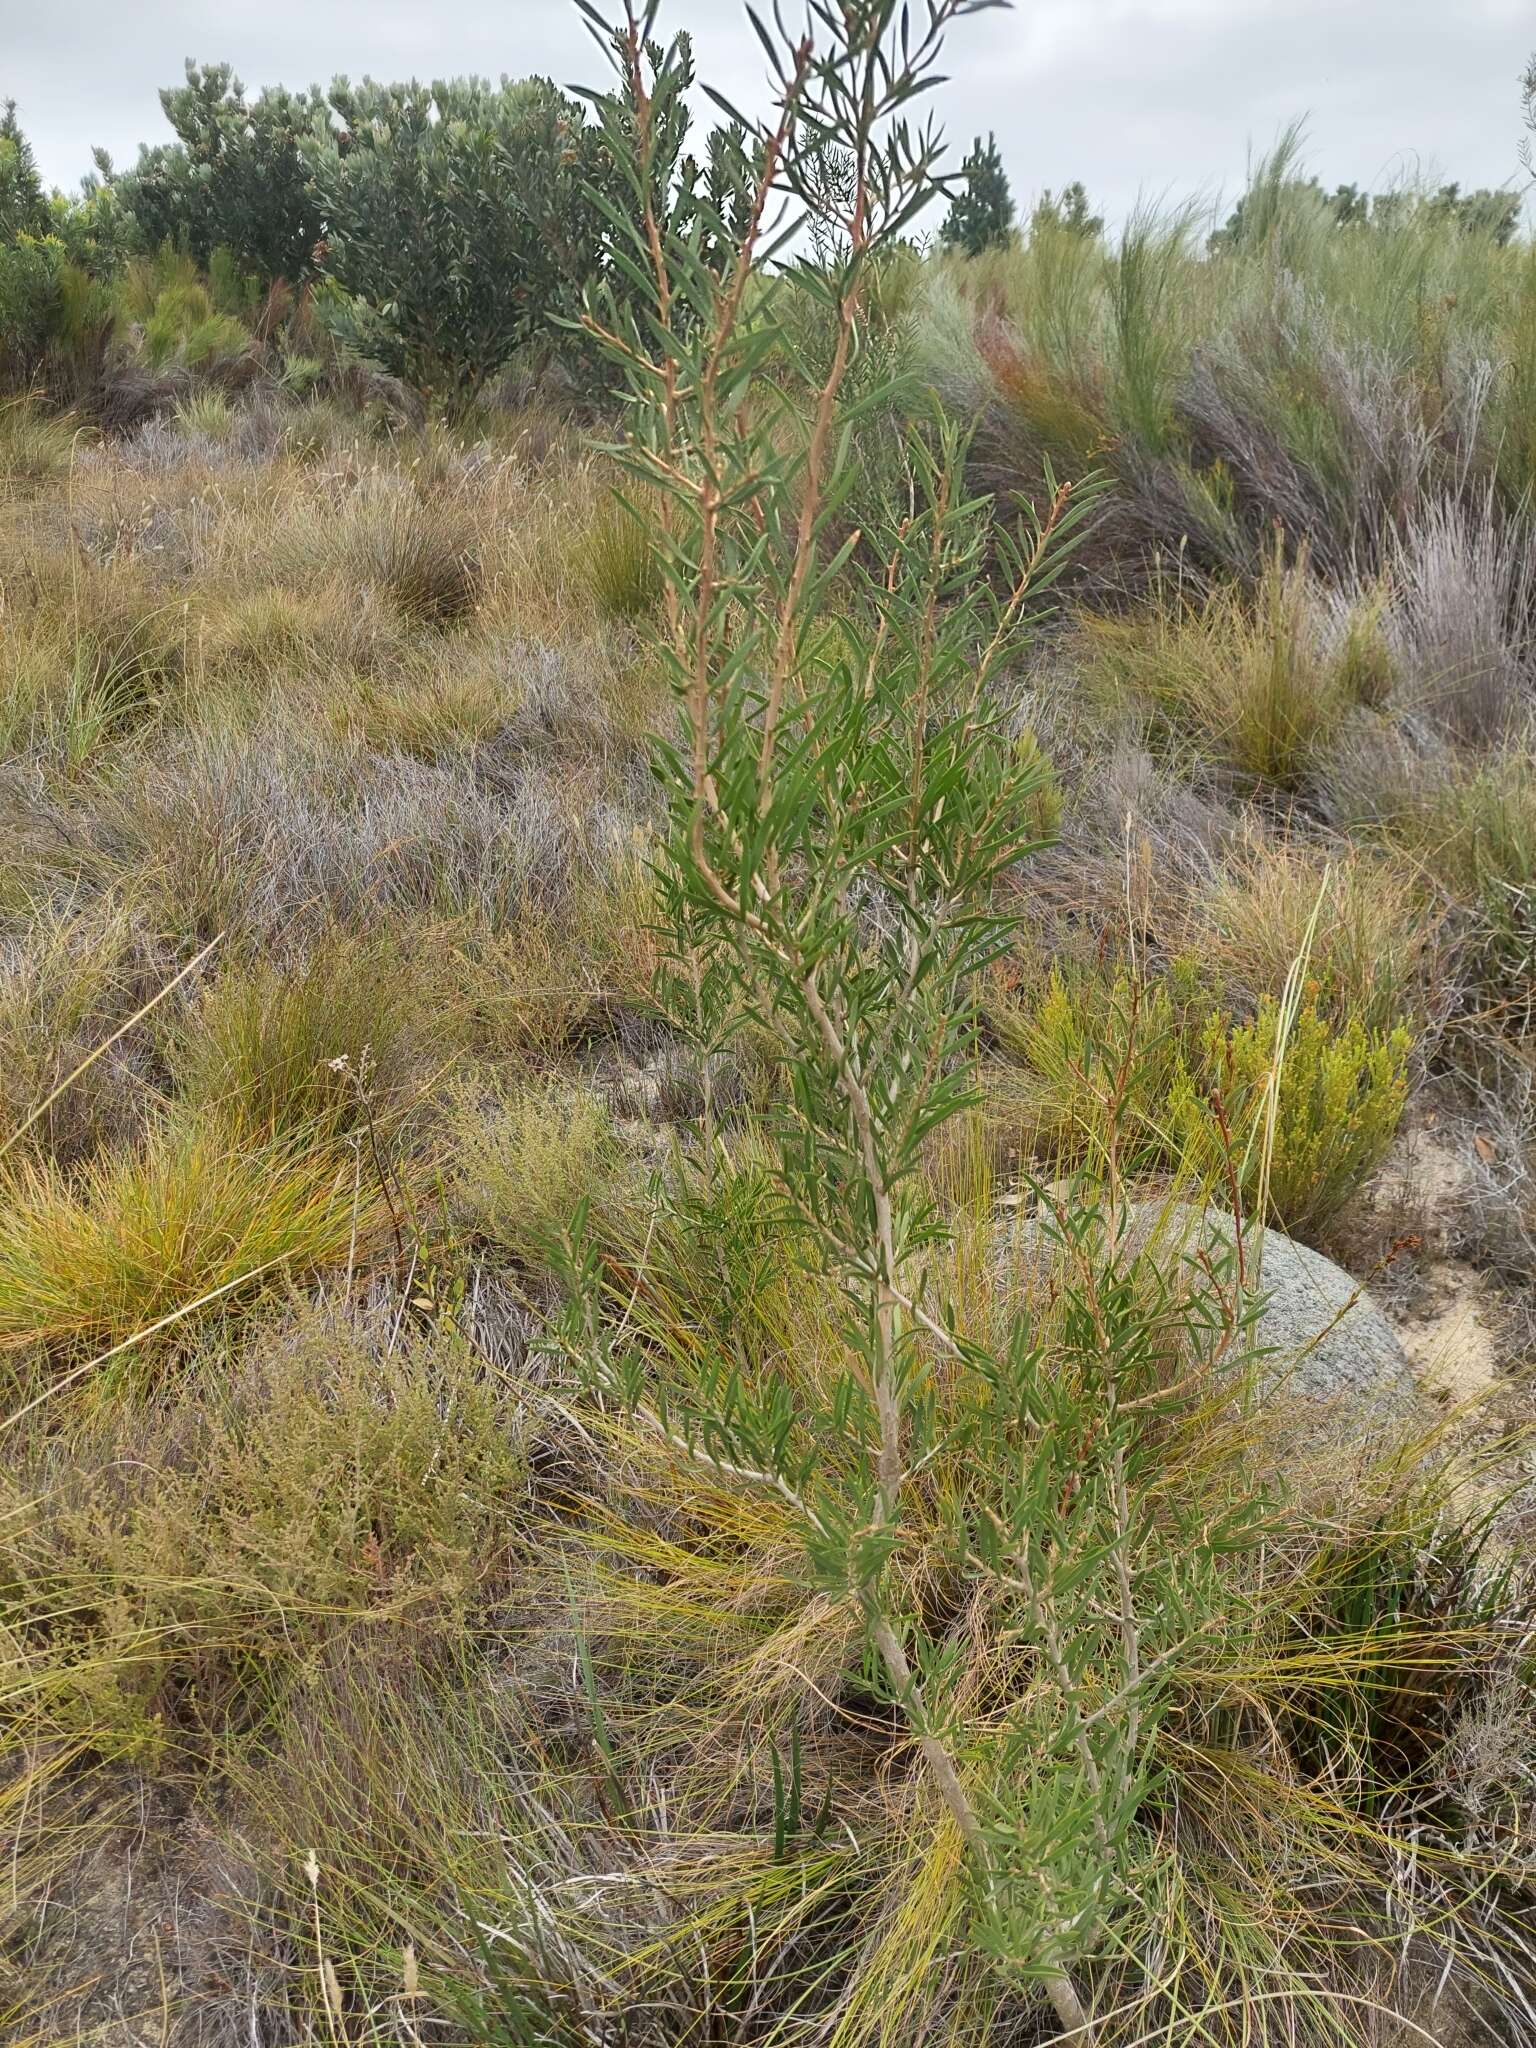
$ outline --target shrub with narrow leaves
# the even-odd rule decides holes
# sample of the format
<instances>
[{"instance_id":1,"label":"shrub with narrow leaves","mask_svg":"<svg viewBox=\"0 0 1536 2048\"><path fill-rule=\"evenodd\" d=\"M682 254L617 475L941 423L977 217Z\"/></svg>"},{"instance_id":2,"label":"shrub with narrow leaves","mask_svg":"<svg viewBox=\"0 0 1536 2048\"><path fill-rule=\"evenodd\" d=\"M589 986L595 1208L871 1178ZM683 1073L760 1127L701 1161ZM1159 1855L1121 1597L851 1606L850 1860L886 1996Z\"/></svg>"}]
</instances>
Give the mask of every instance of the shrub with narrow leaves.
<instances>
[{"instance_id":1,"label":"shrub with narrow leaves","mask_svg":"<svg viewBox=\"0 0 1536 2048\"><path fill-rule=\"evenodd\" d=\"M1404 1027L1373 1033L1354 1017L1341 1024L1319 1012L1314 995L1288 1019L1284 1003L1267 997L1251 1023L1233 1025L1223 1018L1212 1018L1204 1034L1201 1066L1175 1089L1170 1106L1190 1162L1213 1180L1221 1171L1226 1145L1221 1120L1238 1138L1237 1178L1244 1199L1259 1220L1274 1222L1290 1234L1310 1239L1335 1218L1383 1158L1396 1132L1406 1096L1410 1036Z\"/></svg>"}]
</instances>

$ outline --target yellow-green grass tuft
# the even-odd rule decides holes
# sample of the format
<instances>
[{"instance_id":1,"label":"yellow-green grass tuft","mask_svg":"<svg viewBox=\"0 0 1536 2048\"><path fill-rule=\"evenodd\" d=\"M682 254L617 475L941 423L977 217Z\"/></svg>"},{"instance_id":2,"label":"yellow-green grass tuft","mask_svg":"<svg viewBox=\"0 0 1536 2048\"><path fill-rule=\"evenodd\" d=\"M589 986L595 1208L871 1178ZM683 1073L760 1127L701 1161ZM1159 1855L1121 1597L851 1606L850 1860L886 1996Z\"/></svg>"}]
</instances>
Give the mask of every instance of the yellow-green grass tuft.
<instances>
[{"instance_id":1,"label":"yellow-green grass tuft","mask_svg":"<svg viewBox=\"0 0 1536 2048\"><path fill-rule=\"evenodd\" d=\"M49 412L25 397L0 400L0 495L61 477L70 470L80 431L77 421L70 415Z\"/></svg>"},{"instance_id":2,"label":"yellow-green grass tuft","mask_svg":"<svg viewBox=\"0 0 1536 2048\"><path fill-rule=\"evenodd\" d=\"M202 1303L245 1300L371 1253L384 1225L383 1205L362 1164L333 1150L253 1140L211 1116L172 1117L153 1126L141 1148L106 1150L73 1176L49 1160L25 1159L7 1164L0 1179L0 1350L105 1351L172 1319L178 1325Z\"/></svg>"},{"instance_id":3,"label":"yellow-green grass tuft","mask_svg":"<svg viewBox=\"0 0 1536 2048\"><path fill-rule=\"evenodd\" d=\"M1304 784L1367 681L1374 688L1374 675L1352 641L1334 647L1318 610L1305 559L1288 567L1277 550L1269 555L1252 599L1235 587L1220 587L1198 604L1176 597L1171 606L1160 601L1133 616L1082 615L1078 632L1089 684L1106 706L1140 710L1167 734L1255 781L1292 792Z\"/></svg>"},{"instance_id":4,"label":"yellow-green grass tuft","mask_svg":"<svg viewBox=\"0 0 1536 2048\"><path fill-rule=\"evenodd\" d=\"M612 495L602 504L586 536L579 544L579 556L587 585L600 614L625 621L639 619L654 610L660 599L663 580L660 559L647 514L620 495Z\"/></svg>"},{"instance_id":5,"label":"yellow-green grass tuft","mask_svg":"<svg viewBox=\"0 0 1536 2048\"><path fill-rule=\"evenodd\" d=\"M191 1014L178 1024L170 1050L173 1082L196 1113L261 1141L281 1137L332 1138L368 1121L390 1125L407 1105L414 1076L451 1058L451 1036L420 968L390 933L366 938L337 932L322 934L303 959L284 965L268 960L226 961Z\"/></svg>"}]
</instances>

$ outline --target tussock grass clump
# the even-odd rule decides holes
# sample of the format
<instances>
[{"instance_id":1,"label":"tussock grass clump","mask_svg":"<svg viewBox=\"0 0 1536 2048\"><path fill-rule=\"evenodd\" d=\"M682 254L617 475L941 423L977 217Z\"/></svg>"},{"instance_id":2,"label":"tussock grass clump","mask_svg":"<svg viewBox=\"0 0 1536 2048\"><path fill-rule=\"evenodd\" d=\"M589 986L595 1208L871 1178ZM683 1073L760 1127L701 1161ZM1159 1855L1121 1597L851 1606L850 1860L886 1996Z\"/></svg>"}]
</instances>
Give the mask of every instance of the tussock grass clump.
<instances>
[{"instance_id":1,"label":"tussock grass clump","mask_svg":"<svg viewBox=\"0 0 1536 2048\"><path fill-rule=\"evenodd\" d=\"M1398 534L1390 568L1395 597L1383 627L1396 645L1404 706L1463 746L1488 747L1518 735L1536 708L1536 644L1532 638L1536 596L1530 517L1525 506L1507 515L1490 491L1436 504L1419 512Z\"/></svg>"},{"instance_id":2,"label":"tussock grass clump","mask_svg":"<svg viewBox=\"0 0 1536 2048\"><path fill-rule=\"evenodd\" d=\"M608 1022L630 1016L638 1023L653 1009L654 941L648 927L653 914L652 886L637 846L594 873L585 887L555 909L529 902L514 924L492 924L476 916L449 924L441 934L450 954L449 975L468 1030L481 1051L494 1058L516 1050L540 1060L560 1055Z\"/></svg>"},{"instance_id":3,"label":"tussock grass clump","mask_svg":"<svg viewBox=\"0 0 1536 2048\"><path fill-rule=\"evenodd\" d=\"M178 405L174 417L177 425L189 435L203 437L214 443L226 442L235 430L237 416L228 394L216 388L206 388L192 393Z\"/></svg>"},{"instance_id":4,"label":"tussock grass clump","mask_svg":"<svg viewBox=\"0 0 1536 2048\"><path fill-rule=\"evenodd\" d=\"M959 413L983 418L976 469L987 487L1035 488L1043 456L1063 465L1102 461L1117 477L1117 501L1102 514L1083 579L1104 589L1136 589L1176 559L1206 574L1253 579L1277 526L1337 581L1383 569L1398 556L1401 534L1427 514L1453 519L1487 487L1498 500L1497 517L1522 516L1529 482L1532 270L1530 247L1460 220L1435 192L1405 188L1348 223L1303 174L1294 132L1257 166L1233 216L1206 239L1197 208L1143 209L1113 245L1069 233L1039 214L1007 245L969 260L951 252L930 267L914 343L916 356Z\"/></svg>"},{"instance_id":5,"label":"tussock grass clump","mask_svg":"<svg viewBox=\"0 0 1536 2048\"><path fill-rule=\"evenodd\" d=\"M431 1012L431 988L391 934L364 938L324 933L302 960L286 966L264 960L225 964L178 1031L171 1057L173 1083L196 1112L262 1141L303 1136L313 1141L336 1137L370 1118L389 1123L405 1105L412 1076L419 1073L429 1045L439 1061L452 1053L441 1015Z\"/></svg>"},{"instance_id":6,"label":"tussock grass clump","mask_svg":"<svg viewBox=\"0 0 1536 2048\"><path fill-rule=\"evenodd\" d=\"M1409 1020L1420 1026L1445 1012L1450 943L1444 916L1423 876L1348 842L1295 843L1255 835L1240 842L1188 906L1180 949L1203 962L1207 973L1222 984L1228 1000L1252 1011L1263 997L1279 998L1295 961L1304 955L1320 1009L1342 1020L1353 1016L1379 1031Z\"/></svg>"},{"instance_id":7,"label":"tussock grass clump","mask_svg":"<svg viewBox=\"0 0 1536 2048\"><path fill-rule=\"evenodd\" d=\"M212 1297L225 1309L232 1294L248 1299L370 1251L385 1220L376 1188L332 1149L251 1140L211 1117L171 1117L152 1127L141 1149L102 1151L75 1177L48 1160L12 1160L0 1172L0 1350L105 1350Z\"/></svg>"},{"instance_id":8,"label":"tussock grass clump","mask_svg":"<svg viewBox=\"0 0 1536 2048\"><path fill-rule=\"evenodd\" d=\"M604 503L579 549L582 571L600 614L630 621L651 612L659 604L663 586L658 557L647 516L615 494Z\"/></svg>"},{"instance_id":9,"label":"tussock grass clump","mask_svg":"<svg viewBox=\"0 0 1536 2048\"><path fill-rule=\"evenodd\" d=\"M1400 857L1410 858L1451 906L1462 935L1455 976L1475 1021L1519 1042L1530 1035L1536 1015L1536 776L1527 747L1509 747L1481 760L1441 750L1426 752L1398 743L1340 759L1332 774L1332 801L1339 816L1380 838Z\"/></svg>"},{"instance_id":10,"label":"tussock grass clump","mask_svg":"<svg viewBox=\"0 0 1536 2048\"><path fill-rule=\"evenodd\" d=\"M153 946L128 905L106 901L58 908L45 902L26 905L24 934L0 949L0 1146L14 1146L69 1167L110 1138L124 1138L137 1130L156 1099L154 1068L148 1059L152 1034L144 1027L123 1038L118 1030L161 985ZM90 1057L114 1040L104 1058Z\"/></svg>"},{"instance_id":11,"label":"tussock grass clump","mask_svg":"<svg viewBox=\"0 0 1536 2048\"><path fill-rule=\"evenodd\" d=\"M526 700L528 681L514 651L493 644L446 660L438 650L405 657L385 675L365 677L343 689L333 701L332 714L340 730L360 735L370 747L380 751L398 751L428 761L469 751L507 727Z\"/></svg>"},{"instance_id":12,"label":"tussock grass clump","mask_svg":"<svg viewBox=\"0 0 1536 2048\"><path fill-rule=\"evenodd\" d=\"M47 556L26 565L16 584L22 601L0 657L0 743L13 753L29 755L50 771L74 774L97 764L109 743L152 721L183 675L194 627L189 605L155 584L138 564L128 559L99 564L73 552L68 556Z\"/></svg>"},{"instance_id":13,"label":"tussock grass clump","mask_svg":"<svg viewBox=\"0 0 1536 2048\"><path fill-rule=\"evenodd\" d=\"M361 652L366 660L367 605L348 604L340 589L296 590L274 583L234 592L227 601L207 609L198 626L194 649L200 680L205 686L211 677L218 685L246 678L262 683L313 669L325 670ZM386 646L398 644L398 630L389 631Z\"/></svg>"},{"instance_id":14,"label":"tussock grass clump","mask_svg":"<svg viewBox=\"0 0 1536 2048\"><path fill-rule=\"evenodd\" d=\"M599 761L548 759L514 745L496 757L482 749L425 760L400 751L376 752L357 733L346 739L289 719L270 706L259 724L194 727L152 760L126 764L107 792L98 792L84 846L62 849L60 860L99 872L139 874L178 927L205 940L225 930L235 942L291 942L322 929L368 929L403 918L439 922L463 919L490 930L508 930L529 914L552 916L628 862L634 826L631 792L607 783Z\"/></svg>"},{"instance_id":15,"label":"tussock grass clump","mask_svg":"<svg viewBox=\"0 0 1536 2048\"><path fill-rule=\"evenodd\" d=\"M78 426L68 414L50 413L26 398L0 399L0 498L26 486L35 485L67 474L75 452Z\"/></svg>"},{"instance_id":16,"label":"tussock grass clump","mask_svg":"<svg viewBox=\"0 0 1536 2048\"><path fill-rule=\"evenodd\" d=\"M1133 618L1085 615L1079 623L1089 686L1151 714L1173 738L1193 741L1214 759L1255 780L1287 790L1300 789L1353 702L1363 674L1359 650L1347 639L1338 651L1329 649L1305 563L1287 567L1276 552L1266 567L1253 600L1235 588L1219 588L1199 602L1174 600Z\"/></svg>"},{"instance_id":17,"label":"tussock grass clump","mask_svg":"<svg viewBox=\"0 0 1536 2048\"><path fill-rule=\"evenodd\" d=\"M423 497L407 485L379 483L348 507L339 544L341 559L353 575L383 589L408 624L440 627L458 624L472 614L478 601L481 577L476 526L458 499L439 494Z\"/></svg>"}]
</instances>

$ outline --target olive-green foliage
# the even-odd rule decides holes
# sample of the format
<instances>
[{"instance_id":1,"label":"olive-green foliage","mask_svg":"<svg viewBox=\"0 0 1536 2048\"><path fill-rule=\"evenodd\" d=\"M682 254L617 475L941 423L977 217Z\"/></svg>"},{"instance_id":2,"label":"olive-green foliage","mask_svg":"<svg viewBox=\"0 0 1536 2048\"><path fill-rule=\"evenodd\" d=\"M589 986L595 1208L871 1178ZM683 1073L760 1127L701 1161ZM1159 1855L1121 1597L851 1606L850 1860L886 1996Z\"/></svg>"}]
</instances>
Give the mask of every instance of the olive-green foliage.
<instances>
[{"instance_id":1,"label":"olive-green foliage","mask_svg":"<svg viewBox=\"0 0 1536 2048\"><path fill-rule=\"evenodd\" d=\"M484 1088L468 1087L461 1093L452 1120L459 1167L458 1211L466 1227L504 1249L534 1271L547 1267L555 1257L576 1204L591 1202L600 1214L616 1215L624 1200L624 1156L605 1105L590 1092L558 1079L512 1074L499 1075Z\"/></svg>"},{"instance_id":2,"label":"olive-green foliage","mask_svg":"<svg viewBox=\"0 0 1536 2048\"><path fill-rule=\"evenodd\" d=\"M63 259L62 246L29 236L19 236L0 244L0 371L8 386L31 381L45 359L57 310L59 274Z\"/></svg>"},{"instance_id":3,"label":"olive-green foliage","mask_svg":"<svg viewBox=\"0 0 1536 2048\"><path fill-rule=\"evenodd\" d=\"M152 367L163 368L174 362L193 367L246 352L252 344L249 330L237 314L239 294L230 292L227 274L223 292L186 252L168 242L126 264L112 287L113 310L120 326L137 328L143 356Z\"/></svg>"},{"instance_id":4,"label":"olive-green foliage","mask_svg":"<svg viewBox=\"0 0 1536 2048\"><path fill-rule=\"evenodd\" d=\"M337 126L314 126L302 143L307 175L326 221L323 272L359 304L367 321L362 346L419 385L461 399L472 396L523 344L549 333L554 319L575 314L599 239L599 219L585 188L605 175L601 144L577 105L541 78L501 84L463 77L424 84L334 83L329 95Z\"/></svg>"},{"instance_id":5,"label":"olive-green foliage","mask_svg":"<svg viewBox=\"0 0 1536 2048\"><path fill-rule=\"evenodd\" d=\"M632 275L660 249L651 303L605 295L591 316L629 389L627 465L666 505L652 526L666 587L666 627L655 649L674 688L678 730L658 751L669 816L662 858L666 1014L705 1061L749 1014L780 1038L791 1090L772 1169L810 1271L834 1279L844 1326L821 1377L747 1379L713 1347L656 1352L615 1306L601 1258L577 1230L564 1268L574 1299L561 1334L572 1363L629 1412L661 1411L671 1443L746 1488L789 1501L810 1584L856 1619L863 1663L917 1737L976 1884L975 1942L1003 1965L1041 1977L1061 2020L1087 2024L1073 1975L1115 1908L1143 1766L1135 1734L1108 1728L1083 1763L1070 1676L1010 1702L983 1725L960 1705L959 1666L901 1589L918 1514L904 1474L1037 1412L1037 1362L1015 1343L993 1356L959 1346L952 1413L931 1406L914 1346L918 1325L942 1328L949 1304L926 1294L923 1254L945 1234L918 1176L926 1140L966 1106L973 979L1000 951L1012 920L998 886L1029 847L1040 763L1012 746L990 687L1030 621L1092 499L1060 490L1012 536L963 485L964 437L945 419L912 422L901 445L906 488L864 537L866 554L823 567L819 544L852 483L851 434L831 434L872 275L933 192L931 137L892 121L926 86L944 26L970 10L942 0L913 37L896 0L839 15L813 69L779 27L783 169L768 159L738 266L715 270L695 238L659 215L653 191L657 141L692 80L675 51L644 46L635 23L615 41L616 88L593 101L626 183L614 241ZM1031 1581L1045 1550L1089 1545L1096 1568L1133 1537L1124 1484L1079 1469L1083 1523L1058 1529L1050 1516L1066 1435L1031 1436L1017 1480L956 1501L951 1541L967 1582L955 1605L1009 1605L1022 1644L1055 1624L1055 1589ZM767 375L789 353L793 302L760 240L779 176L811 215L813 245L841 258L798 286L819 296L834 345L809 398L810 436ZM852 592L830 659L819 660L831 576L845 566ZM1124 1582L1119 1650L1074 1608L1072 1660L1124 1654ZM1171 1555L1154 1599L1170 1617L1190 1591ZM879 377L859 398L872 412L893 393ZM699 1149L714 1171L709 1101Z\"/></svg>"},{"instance_id":6,"label":"olive-green foliage","mask_svg":"<svg viewBox=\"0 0 1536 2048\"><path fill-rule=\"evenodd\" d=\"M311 126L326 119L325 95L270 88L250 98L228 64L199 65L188 59L185 85L161 90L160 104L178 140L140 149L137 164L115 181L120 204L133 216L140 246L151 251L167 245L181 249L205 266L220 245L232 251L239 265L266 283L280 277L298 283L312 274L324 218L319 196L312 186L300 143Z\"/></svg>"},{"instance_id":7,"label":"olive-green foliage","mask_svg":"<svg viewBox=\"0 0 1536 2048\"><path fill-rule=\"evenodd\" d=\"M20 125L14 100L6 100L0 113L0 243L8 242L21 235L40 237L48 228L48 209L32 148Z\"/></svg>"},{"instance_id":8,"label":"olive-green foliage","mask_svg":"<svg viewBox=\"0 0 1536 2048\"><path fill-rule=\"evenodd\" d=\"M69 254L64 242L50 232L37 237L24 234L0 243L0 390L39 382L66 401L90 372L99 344L111 324L110 302L105 291Z\"/></svg>"},{"instance_id":9,"label":"olive-green foliage","mask_svg":"<svg viewBox=\"0 0 1536 2048\"><path fill-rule=\"evenodd\" d=\"M173 288L162 294L144 325L143 342L146 359L157 368L177 359L192 367L216 358L239 354L248 346L248 333L233 317L216 312L208 289L199 284Z\"/></svg>"},{"instance_id":10,"label":"olive-green foliage","mask_svg":"<svg viewBox=\"0 0 1536 2048\"><path fill-rule=\"evenodd\" d=\"M110 160L97 153L101 169L85 174L76 193L54 192L49 201L49 232L61 242L71 262L104 287L109 285L127 259L135 232L135 223L125 207L111 173Z\"/></svg>"}]
</instances>

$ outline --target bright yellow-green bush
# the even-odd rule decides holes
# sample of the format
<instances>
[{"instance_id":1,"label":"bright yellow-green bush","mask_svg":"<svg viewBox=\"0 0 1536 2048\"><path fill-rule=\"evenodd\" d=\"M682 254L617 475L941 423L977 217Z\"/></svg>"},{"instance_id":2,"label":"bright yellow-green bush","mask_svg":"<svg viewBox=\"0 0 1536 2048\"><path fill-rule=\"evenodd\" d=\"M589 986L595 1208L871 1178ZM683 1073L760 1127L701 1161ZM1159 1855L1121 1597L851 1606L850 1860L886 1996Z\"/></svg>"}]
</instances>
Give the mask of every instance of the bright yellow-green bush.
<instances>
[{"instance_id":1,"label":"bright yellow-green bush","mask_svg":"<svg viewBox=\"0 0 1536 2048\"><path fill-rule=\"evenodd\" d=\"M217 310L205 286L198 284L170 287L160 295L142 330L144 355L150 364L160 367L178 360L192 367L243 353L250 345L250 335L238 320Z\"/></svg>"},{"instance_id":2,"label":"bright yellow-green bush","mask_svg":"<svg viewBox=\"0 0 1536 2048\"><path fill-rule=\"evenodd\" d=\"M1225 1172L1218 1102L1233 1140L1232 1166L1246 1207L1294 1235L1312 1237L1334 1218L1382 1159L1397 1129L1406 1096L1410 1034L1402 1027L1375 1033L1354 1016L1341 1024L1320 1012L1314 995L1302 1005L1286 1031L1282 1004L1266 997L1252 1023L1234 1025L1222 1017L1212 1018L1204 1031L1199 1068L1179 1078L1170 1105L1188 1164L1212 1180Z\"/></svg>"},{"instance_id":3,"label":"bright yellow-green bush","mask_svg":"<svg viewBox=\"0 0 1536 2048\"><path fill-rule=\"evenodd\" d=\"M1194 960L1183 960L1161 981L1139 981L1123 970L1056 965L1033 1003L994 1000L987 1013L990 1028L1018 1065L993 1075L988 1104L993 1123L1015 1132L1023 1149L1052 1166L1102 1160L1112 1132L1121 1171L1188 1173L1224 1192L1234 1177L1244 1206L1304 1238L1325 1227L1380 1161L1395 1132L1405 1100L1410 1036L1404 1027L1375 1029L1358 1013L1339 1015L1320 1008L1315 987L1285 1032L1280 1002L1266 994L1252 1022L1236 1022L1213 1002Z\"/></svg>"},{"instance_id":4,"label":"bright yellow-green bush","mask_svg":"<svg viewBox=\"0 0 1536 2048\"><path fill-rule=\"evenodd\" d=\"M1054 964L1042 989L1032 1001L995 994L985 1010L989 1028L1018 1065L1010 1075L994 1075L990 1096L992 1117L1016 1129L1025 1147L1040 1158L1061 1165L1093 1156L1113 1125L1119 1143L1128 1139L1149 1164L1167 1157L1175 1145L1166 1112L1187 1072L1187 1052L1201 1000L1193 969L1183 962L1167 982L1142 982L1126 971L1068 962Z\"/></svg>"}]
</instances>

